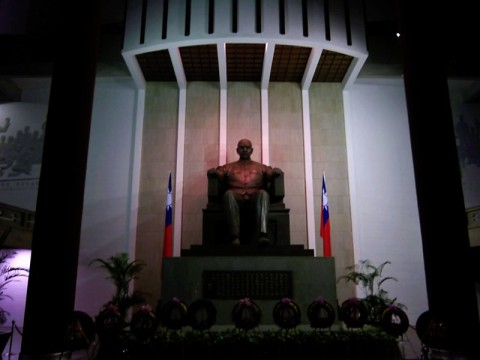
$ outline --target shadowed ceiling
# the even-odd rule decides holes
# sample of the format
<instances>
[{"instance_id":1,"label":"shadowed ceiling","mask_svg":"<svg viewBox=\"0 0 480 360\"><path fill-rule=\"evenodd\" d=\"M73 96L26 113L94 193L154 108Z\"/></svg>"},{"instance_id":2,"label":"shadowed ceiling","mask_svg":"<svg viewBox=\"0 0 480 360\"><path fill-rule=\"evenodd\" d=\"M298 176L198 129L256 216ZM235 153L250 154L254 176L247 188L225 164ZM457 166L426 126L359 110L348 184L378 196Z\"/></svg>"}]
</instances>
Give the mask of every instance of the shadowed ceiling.
<instances>
[{"instance_id":1,"label":"shadowed ceiling","mask_svg":"<svg viewBox=\"0 0 480 360\"><path fill-rule=\"evenodd\" d=\"M18 3L29 3L23 10L20 5L14 12L16 19L2 19L0 15L0 104L20 100L22 90L31 85L32 79L49 78L52 72L55 48L52 21L56 0L32 0ZM399 40L395 35L397 28L396 0L363 0L365 5L366 34L368 57L359 75L390 76L401 76L403 70ZM472 35L475 40L479 31L472 32L473 24L464 20L466 10L459 6L450 6L452 21L446 24L455 41L445 41L447 49L432 56L429 61L445 60L451 77L480 77L480 60L471 41ZM103 10L97 69L98 76L131 76L121 53L123 44L124 26L123 21L127 0L111 0L102 2ZM226 43L227 81L262 81L263 62L265 44ZM272 82L301 82L304 74L311 49L307 47L284 45L276 45L271 66L265 80ZM180 47L180 57L187 81L219 81L219 68L216 44ZM138 55L137 59L146 81L176 81L173 65L167 49ZM312 82L342 82L353 58L345 54L324 50L318 63ZM77 58L72 60L72 64L81 61L81 53Z\"/></svg>"},{"instance_id":2,"label":"shadowed ceiling","mask_svg":"<svg viewBox=\"0 0 480 360\"><path fill-rule=\"evenodd\" d=\"M53 65L53 55L56 49L53 40L53 27L52 22L55 0L30 0L30 8L23 13L18 12L17 24L24 23L27 31L14 33L2 33L0 28L0 50L2 54L0 58L0 102L18 101L23 86L28 86L18 78L47 77L51 76ZM266 80L273 82L301 82L304 75L311 49L304 46L276 45L269 73L262 76L265 51L265 43L226 43L226 68L227 81L257 81ZM124 28L123 19L125 12L126 0L105 1L103 13L97 69L99 76L129 76L130 74L121 54L123 43ZM180 47L180 57L187 81L219 81L219 68L216 44ZM137 55L137 59L146 81L176 81L174 68L167 50L161 50ZM324 50L318 63L312 81L317 82L342 82L353 58L345 54ZM392 55L392 59L398 58L398 43L391 33L392 16L387 9L374 10L379 14L379 19L374 18L376 36L388 28L389 40L382 45ZM80 53L78 59L72 59L72 63L82 58ZM393 0L382 0L382 5ZM379 0L364 0L368 2L376 2ZM367 38L369 26L367 22Z\"/></svg>"},{"instance_id":3,"label":"shadowed ceiling","mask_svg":"<svg viewBox=\"0 0 480 360\"><path fill-rule=\"evenodd\" d=\"M265 50L265 44L227 44L226 49L227 71L227 80L232 81L250 81L257 82L261 81L262 75ZM187 81L219 81L219 69L216 45L201 45L180 48L180 54ZM269 80L273 82L300 82L304 74L311 49L306 47L283 45L276 45ZM174 69L167 49L143 54L136 56L146 81L176 81ZM313 82L341 82L353 58L350 56L330 51L324 50L314 75Z\"/></svg>"}]
</instances>

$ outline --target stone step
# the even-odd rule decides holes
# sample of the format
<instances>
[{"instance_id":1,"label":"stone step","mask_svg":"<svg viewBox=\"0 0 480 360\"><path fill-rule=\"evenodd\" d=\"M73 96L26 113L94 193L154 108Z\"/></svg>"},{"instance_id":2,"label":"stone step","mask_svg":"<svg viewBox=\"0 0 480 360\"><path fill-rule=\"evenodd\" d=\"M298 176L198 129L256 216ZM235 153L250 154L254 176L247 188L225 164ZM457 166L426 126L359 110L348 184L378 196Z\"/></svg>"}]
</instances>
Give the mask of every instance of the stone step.
<instances>
[{"instance_id":1,"label":"stone step","mask_svg":"<svg viewBox=\"0 0 480 360\"><path fill-rule=\"evenodd\" d=\"M256 245L191 245L190 249L183 249L181 252L181 256L314 256L314 251L311 249L305 249L303 245L286 245L278 246L280 245L265 247L259 247Z\"/></svg>"}]
</instances>

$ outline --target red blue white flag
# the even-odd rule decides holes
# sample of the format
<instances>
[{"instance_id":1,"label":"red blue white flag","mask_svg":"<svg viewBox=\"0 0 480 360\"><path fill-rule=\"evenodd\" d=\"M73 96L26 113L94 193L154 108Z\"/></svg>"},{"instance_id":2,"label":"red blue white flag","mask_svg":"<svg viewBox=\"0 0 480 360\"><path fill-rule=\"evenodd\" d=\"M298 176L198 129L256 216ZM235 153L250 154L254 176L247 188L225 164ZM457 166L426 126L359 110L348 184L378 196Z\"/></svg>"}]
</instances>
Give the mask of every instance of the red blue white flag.
<instances>
[{"instance_id":1,"label":"red blue white flag","mask_svg":"<svg viewBox=\"0 0 480 360\"><path fill-rule=\"evenodd\" d=\"M322 201L321 214L320 235L323 240L323 253L324 257L331 257L332 255L331 247L330 230L329 210L329 206L326 185L325 174L323 174L322 185Z\"/></svg>"},{"instance_id":2,"label":"red blue white flag","mask_svg":"<svg viewBox=\"0 0 480 360\"><path fill-rule=\"evenodd\" d=\"M168 189L166 203L165 227L164 232L163 257L173 257L173 230L172 215L173 211L172 204L172 185L171 172L169 175Z\"/></svg>"}]
</instances>

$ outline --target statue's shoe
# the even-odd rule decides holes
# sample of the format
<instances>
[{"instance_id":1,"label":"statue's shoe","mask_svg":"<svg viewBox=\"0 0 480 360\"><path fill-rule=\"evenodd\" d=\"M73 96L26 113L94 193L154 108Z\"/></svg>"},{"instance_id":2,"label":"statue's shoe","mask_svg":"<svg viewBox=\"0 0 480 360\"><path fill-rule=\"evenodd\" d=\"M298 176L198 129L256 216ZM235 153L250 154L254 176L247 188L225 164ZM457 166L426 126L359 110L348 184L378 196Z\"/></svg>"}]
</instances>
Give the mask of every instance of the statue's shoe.
<instances>
[{"instance_id":1,"label":"statue's shoe","mask_svg":"<svg viewBox=\"0 0 480 360\"><path fill-rule=\"evenodd\" d=\"M268 238L264 236L261 236L258 240L259 247L261 248L265 248L269 246L270 246L270 242Z\"/></svg>"}]
</instances>

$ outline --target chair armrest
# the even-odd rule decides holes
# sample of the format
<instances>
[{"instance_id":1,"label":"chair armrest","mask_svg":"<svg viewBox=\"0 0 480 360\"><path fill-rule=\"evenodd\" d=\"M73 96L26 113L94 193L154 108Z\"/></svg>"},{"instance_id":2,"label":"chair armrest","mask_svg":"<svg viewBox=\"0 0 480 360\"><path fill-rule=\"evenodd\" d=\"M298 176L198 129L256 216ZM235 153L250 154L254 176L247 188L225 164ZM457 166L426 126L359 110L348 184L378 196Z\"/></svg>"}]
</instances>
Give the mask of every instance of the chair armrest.
<instances>
[{"instance_id":1,"label":"chair armrest","mask_svg":"<svg viewBox=\"0 0 480 360\"><path fill-rule=\"evenodd\" d=\"M283 202L284 197L285 195L284 176L283 172L277 176L273 178L270 184L269 188L270 202L272 203L276 203Z\"/></svg>"},{"instance_id":2,"label":"chair armrest","mask_svg":"<svg viewBox=\"0 0 480 360\"><path fill-rule=\"evenodd\" d=\"M223 193L223 187L220 180L216 174L212 174L211 170L215 170L214 167L207 172L208 186L208 192L207 194L209 203L217 203L221 202L222 197Z\"/></svg>"}]
</instances>

